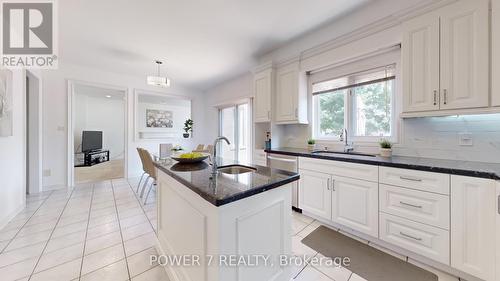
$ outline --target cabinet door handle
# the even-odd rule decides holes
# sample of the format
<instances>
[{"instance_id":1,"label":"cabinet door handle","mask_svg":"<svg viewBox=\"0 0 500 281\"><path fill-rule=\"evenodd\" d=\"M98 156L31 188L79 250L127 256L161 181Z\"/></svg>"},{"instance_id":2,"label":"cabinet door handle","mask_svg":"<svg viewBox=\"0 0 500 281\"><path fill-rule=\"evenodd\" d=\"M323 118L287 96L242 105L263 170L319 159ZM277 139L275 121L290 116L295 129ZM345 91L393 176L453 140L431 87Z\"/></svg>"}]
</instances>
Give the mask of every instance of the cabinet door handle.
<instances>
[{"instance_id":1,"label":"cabinet door handle","mask_svg":"<svg viewBox=\"0 0 500 281\"><path fill-rule=\"evenodd\" d=\"M401 235L405 237L413 239L413 240L422 241L422 238L415 237L411 235L405 234L407 233L400 232L400 236Z\"/></svg>"},{"instance_id":2,"label":"cabinet door handle","mask_svg":"<svg viewBox=\"0 0 500 281\"><path fill-rule=\"evenodd\" d=\"M327 181L327 190L331 190L330 185L330 178L328 178Z\"/></svg>"},{"instance_id":3,"label":"cabinet door handle","mask_svg":"<svg viewBox=\"0 0 500 281\"><path fill-rule=\"evenodd\" d=\"M332 191L335 191L335 181L336 180L332 179Z\"/></svg>"},{"instance_id":4,"label":"cabinet door handle","mask_svg":"<svg viewBox=\"0 0 500 281\"><path fill-rule=\"evenodd\" d=\"M424 208L420 205L416 205L408 203L402 201L398 202L402 205L408 206L421 209Z\"/></svg>"},{"instance_id":5,"label":"cabinet door handle","mask_svg":"<svg viewBox=\"0 0 500 281\"><path fill-rule=\"evenodd\" d=\"M444 104L446 105L447 103L447 91L445 88L443 91Z\"/></svg>"},{"instance_id":6,"label":"cabinet door handle","mask_svg":"<svg viewBox=\"0 0 500 281\"><path fill-rule=\"evenodd\" d=\"M295 108L295 116L297 119L298 115L298 110L299 109Z\"/></svg>"},{"instance_id":7,"label":"cabinet door handle","mask_svg":"<svg viewBox=\"0 0 500 281\"><path fill-rule=\"evenodd\" d=\"M434 90L433 93L433 105L437 105L437 90Z\"/></svg>"},{"instance_id":8,"label":"cabinet door handle","mask_svg":"<svg viewBox=\"0 0 500 281\"><path fill-rule=\"evenodd\" d=\"M421 179L416 178L404 177L405 176L400 176L400 179L405 180L411 181L420 182L423 180Z\"/></svg>"},{"instance_id":9,"label":"cabinet door handle","mask_svg":"<svg viewBox=\"0 0 500 281\"><path fill-rule=\"evenodd\" d=\"M268 119L270 119L270 111L268 111L267 114Z\"/></svg>"},{"instance_id":10,"label":"cabinet door handle","mask_svg":"<svg viewBox=\"0 0 500 281\"><path fill-rule=\"evenodd\" d=\"M500 214L500 195L499 195L497 200L498 202L498 214Z\"/></svg>"}]
</instances>

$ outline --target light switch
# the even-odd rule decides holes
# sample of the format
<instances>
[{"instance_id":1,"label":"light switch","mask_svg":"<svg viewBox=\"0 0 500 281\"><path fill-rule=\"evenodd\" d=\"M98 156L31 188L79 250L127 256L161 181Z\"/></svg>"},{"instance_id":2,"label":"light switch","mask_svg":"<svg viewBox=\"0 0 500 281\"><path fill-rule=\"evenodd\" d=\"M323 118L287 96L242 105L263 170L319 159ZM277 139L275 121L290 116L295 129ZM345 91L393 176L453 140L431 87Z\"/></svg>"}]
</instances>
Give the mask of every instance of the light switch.
<instances>
[{"instance_id":1,"label":"light switch","mask_svg":"<svg viewBox=\"0 0 500 281\"><path fill-rule=\"evenodd\" d=\"M43 176L46 177L50 177L51 175L51 170L50 169L47 169L43 170Z\"/></svg>"},{"instance_id":2,"label":"light switch","mask_svg":"<svg viewBox=\"0 0 500 281\"><path fill-rule=\"evenodd\" d=\"M65 131L65 127L63 126L58 126L57 129L59 131Z\"/></svg>"},{"instance_id":3,"label":"light switch","mask_svg":"<svg viewBox=\"0 0 500 281\"><path fill-rule=\"evenodd\" d=\"M473 138L471 133L460 133L459 136L459 145L462 146L473 146Z\"/></svg>"}]
</instances>

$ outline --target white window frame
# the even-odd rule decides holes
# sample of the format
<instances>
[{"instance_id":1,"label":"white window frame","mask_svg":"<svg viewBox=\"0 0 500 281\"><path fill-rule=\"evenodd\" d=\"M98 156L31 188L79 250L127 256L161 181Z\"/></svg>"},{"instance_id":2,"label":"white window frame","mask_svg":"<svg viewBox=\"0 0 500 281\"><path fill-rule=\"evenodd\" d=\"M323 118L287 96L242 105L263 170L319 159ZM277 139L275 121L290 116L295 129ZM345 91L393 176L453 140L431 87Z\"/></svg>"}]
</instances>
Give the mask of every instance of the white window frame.
<instances>
[{"instance_id":1,"label":"white window frame","mask_svg":"<svg viewBox=\"0 0 500 281\"><path fill-rule=\"evenodd\" d=\"M248 108L248 120L245 121L249 127L249 131L248 142L246 146L248 155L247 154L248 159L251 159L253 152L252 148L253 146L253 110L253 99L249 98L247 99L243 99L217 106L218 130L218 135L221 136L222 134L222 110L227 108L234 107L235 109L234 116L234 120L236 128L235 132L234 141L233 145L237 148L240 143L238 131L239 124L240 122L238 110L241 105L247 104ZM239 161L238 152L236 148L233 156L236 161ZM217 150L222 152L222 144L220 141L218 144Z\"/></svg>"},{"instance_id":2,"label":"white window frame","mask_svg":"<svg viewBox=\"0 0 500 281\"><path fill-rule=\"evenodd\" d=\"M349 142L370 145L378 143L383 137L394 143L398 143L400 128L400 120L399 116L401 112L402 104L401 69L401 53L399 49L388 52L378 55L325 70L319 71L310 75L308 81L309 87L309 94L311 99L312 123L312 128L310 134L312 138L323 143L341 143L339 136L326 137L319 134L319 128L318 99L315 99L312 94L312 84L348 76L357 73L372 69L389 65L395 65L395 79L393 93L391 103L391 137L369 136L353 136L352 95L348 93L345 98L344 126L348 131L348 138Z\"/></svg>"}]
</instances>

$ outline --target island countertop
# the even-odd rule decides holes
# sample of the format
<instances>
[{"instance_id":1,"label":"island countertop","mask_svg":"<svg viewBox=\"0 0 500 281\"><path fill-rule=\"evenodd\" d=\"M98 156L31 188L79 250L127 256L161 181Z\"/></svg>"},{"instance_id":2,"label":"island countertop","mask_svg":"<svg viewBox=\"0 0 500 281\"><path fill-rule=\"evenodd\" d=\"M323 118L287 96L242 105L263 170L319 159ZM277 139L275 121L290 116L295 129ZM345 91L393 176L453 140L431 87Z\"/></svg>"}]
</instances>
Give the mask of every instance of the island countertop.
<instances>
[{"instance_id":1,"label":"island countertop","mask_svg":"<svg viewBox=\"0 0 500 281\"><path fill-rule=\"evenodd\" d=\"M252 164L240 163L230 160L225 160L219 157L218 162L218 168L235 165L240 165L255 168L255 171L239 174L227 174L220 172L214 180L211 177L212 166L205 161L194 164L180 164L173 160L155 162L155 166L161 171L167 174L193 191L209 202L216 206L220 206L246 198L284 185L298 180L300 174Z\"/></svg>"},{"instance_id":2,"label":"island countertop","mask_svg":"<svg viewBox=\"0 0 500 281\"><path fill-rule=\"evenodd\" d=\"M457 160L449 160L415 157L394 156L390 158L385 158L377 156L363 156L351 154L312 153L306 149L285 147L264 150L269 153L282 154L286 155L304 157L331 160L363 164L392 167L417 170L466 176L500 180L500 164Z\"/></svg>"}]
</instances>

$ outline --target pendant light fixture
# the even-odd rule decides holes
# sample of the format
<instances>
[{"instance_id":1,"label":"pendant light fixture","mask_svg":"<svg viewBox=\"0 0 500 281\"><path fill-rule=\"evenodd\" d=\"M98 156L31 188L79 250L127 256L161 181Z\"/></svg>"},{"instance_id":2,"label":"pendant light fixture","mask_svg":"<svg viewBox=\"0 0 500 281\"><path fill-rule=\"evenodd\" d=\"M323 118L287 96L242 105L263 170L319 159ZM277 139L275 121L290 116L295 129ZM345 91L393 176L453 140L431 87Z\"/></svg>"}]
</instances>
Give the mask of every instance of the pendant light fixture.
<instances>
[{"instance_id":1,"label":"pendant light fixture","mask_svg":"<svg viewBox=\"0 0 500 281\"><path fill-rule=\"evenodd\" d=\"M160 76L160 66L161 66L163 62L159 60L154 61L157 65L157 76L151 76L153 75L147 76L147 84L149 85L163 87L169 87L170 85L170 80L168 77L164 77Z\"/></svg>"}]
</instances>

